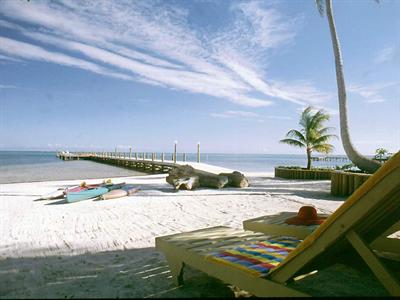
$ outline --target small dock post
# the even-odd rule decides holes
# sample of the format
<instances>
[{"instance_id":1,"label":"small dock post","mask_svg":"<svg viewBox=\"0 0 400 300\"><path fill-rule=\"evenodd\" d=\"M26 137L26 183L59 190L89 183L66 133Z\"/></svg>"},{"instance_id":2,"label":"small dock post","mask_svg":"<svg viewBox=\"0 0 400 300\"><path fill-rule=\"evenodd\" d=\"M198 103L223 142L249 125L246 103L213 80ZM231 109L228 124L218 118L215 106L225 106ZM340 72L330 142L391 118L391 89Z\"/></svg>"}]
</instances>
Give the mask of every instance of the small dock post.
<instances>
[{"instance_id":1,"label":"small dock post","mask_svg":"<svg viewBox=\"0 0 400 300\"><path fill-rule=\"evenodd\" d=\"M129 159L131 159L132 153L132 147L128 148L130 149L129 154Z\"/></svg>"},{"instance_id":2,"label":"small dock post","mask_svg":"<svg viewBox=\"0 0 400 300\"><path fill-rule=\"evenodd\" d=\"M186 162L186 153L184 153L183 156L183 162Z\"/></svg>"},{"instance_id":3,"label":"small dock post","mask_svg":"<svg viewBox=\"0 0 400 300\"><path fill-rule=\"evenodd\" d=\"M200 142L198 142L197 145L197 162L200 163Z\"/></svg>"},{"instance_id":4,"label":"small dock post","mask_svg":"<svg viewBox=\"0 0 400 300\"><path fill-rule=\"evenodd\" d=\"M165 155L163 152L161 155L161 161L164 162L165 156Z\"/></svg>"},{"instance_id":5,"label":"small dock post","mask_svg":"<svg viewBox=\"0 0 400 300\"><path fill-rule=\"evenodd\" d=\"M174 149L173 162L176 163L177 157L177 145L178 141L175 140L174 143Z\"/></svg>"}]
</instances>

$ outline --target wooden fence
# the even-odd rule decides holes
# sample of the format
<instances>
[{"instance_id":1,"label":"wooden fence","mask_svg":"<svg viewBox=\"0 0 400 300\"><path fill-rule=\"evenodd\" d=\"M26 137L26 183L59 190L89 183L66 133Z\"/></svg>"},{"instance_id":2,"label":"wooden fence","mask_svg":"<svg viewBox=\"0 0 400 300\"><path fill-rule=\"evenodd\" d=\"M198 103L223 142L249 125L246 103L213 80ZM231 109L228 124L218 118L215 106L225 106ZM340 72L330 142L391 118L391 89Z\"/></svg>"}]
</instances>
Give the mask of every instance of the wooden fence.
<instances>
[{"instance_id":1,"label":"wooden fence","mask_svg":"<svg viewBox=\"0 0 400 300\"><path fill-rule=\"evenodd\" d=\"M331 170L316 170L310 169L312 170L302 169L293 169L277 167L275 169L275 177L279 177L287 179L304 179L325 180L329 180L331 177Z\"/></svg>"},{"instance_id":2,"label":"wooden fence","mask_svg":"<svg viewBox=\"0 0 400 300\"><path fill-rule=\"evenodd\" d=\"M331 179L331 195L338 196L349 196L371 176L371 174L355 173L340 171L333 171Z\"/></svg>"}]
</instances>

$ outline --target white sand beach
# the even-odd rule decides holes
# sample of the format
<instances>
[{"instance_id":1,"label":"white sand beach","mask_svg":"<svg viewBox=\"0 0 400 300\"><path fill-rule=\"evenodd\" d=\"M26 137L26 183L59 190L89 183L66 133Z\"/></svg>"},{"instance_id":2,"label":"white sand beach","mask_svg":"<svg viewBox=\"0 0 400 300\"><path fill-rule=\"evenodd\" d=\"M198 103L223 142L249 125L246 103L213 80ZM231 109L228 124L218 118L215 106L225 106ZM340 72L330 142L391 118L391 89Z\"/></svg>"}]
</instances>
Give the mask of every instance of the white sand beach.
<instances>
[{"instance_id":1,"label":"white sand beach","mask_svg":"<svg viewBox=\"0 0 400 300\"><path fill-rule=\"evenodd\" d=\"M304 204L314 205L320 213L332 213L345 199L330 196L330 181L298 180L294 181L274 178L272 173L247 173L251 186L243 189L227 188L218 190L202 188L194 191L175 191L165 180L166 175L149 175L136 177L114 178L113 183L126 182L138 186L141 190L133 196L103 201L88 200L70 204L64 200L34 201L42 195L63 187L78 184L83 180L54 181L0 185L0 298L7 298L140 297L231 297L235 295L229 286L198 271L190 269L185 273L186 285L176 288L172 282L167 264L162 254L155 249L155 237L219 225L242 228L242 220L283 211L297 211ZM336 293L334 287L331 291L324 289L327 295ZM84 180L88 183L99 182L99 179Z\"/></svg>"}]
</instances>

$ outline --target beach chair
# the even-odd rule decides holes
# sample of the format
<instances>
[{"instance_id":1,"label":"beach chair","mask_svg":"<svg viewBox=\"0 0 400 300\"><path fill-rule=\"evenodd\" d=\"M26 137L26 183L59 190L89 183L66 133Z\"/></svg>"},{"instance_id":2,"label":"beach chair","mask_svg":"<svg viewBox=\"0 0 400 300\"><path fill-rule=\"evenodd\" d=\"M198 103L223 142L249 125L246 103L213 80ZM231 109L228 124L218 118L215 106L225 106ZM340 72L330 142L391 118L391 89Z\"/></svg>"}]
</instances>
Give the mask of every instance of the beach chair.
<instances>
[{"instance_id":1,"label":"beach chair","mask_svg":"<svg viewBox=\"0 0 400 300\"><path fill-rule=\"evenodd\" d=\"M214 227L156 238L156 248L164 253L169 264L174 282L179 285L183 283L183 268L186 264L228 283L236 286L257 296L307 296L287 283L300 276L339 262L351 265L355 257L361 258L388 292L394 296L400 296L400 285L398 279L377 253L371 250L370 243L385 232L399 220L400 212L400 153L397 153L372 176L365 183L367 187L357 190L320 226L303 240L294 237L274 236L258 232L243 231L225 227Z\"/></svg>"},{"instance_id":2,"label":"beach chair","mask_svg":"<svg viewBox=\"0 0 400 300\"><path fill-rule=\"evenodd\" d=\"M296 216L297 212L288 212L281 212L271 215L266 215L259 217L246 220L243 221L243 229L246 230L268 234L293 236L300 239L304 239L319 227L321 225L294 225L285 223L286 219ZM400 231L400 222L397 222L370 244L371 249L379 251L389 252L400 256L400 238L388 237L393 234ZM329 214L319 214L318 216L326 218L330 216Z\"/></svg>"}]
</instances>

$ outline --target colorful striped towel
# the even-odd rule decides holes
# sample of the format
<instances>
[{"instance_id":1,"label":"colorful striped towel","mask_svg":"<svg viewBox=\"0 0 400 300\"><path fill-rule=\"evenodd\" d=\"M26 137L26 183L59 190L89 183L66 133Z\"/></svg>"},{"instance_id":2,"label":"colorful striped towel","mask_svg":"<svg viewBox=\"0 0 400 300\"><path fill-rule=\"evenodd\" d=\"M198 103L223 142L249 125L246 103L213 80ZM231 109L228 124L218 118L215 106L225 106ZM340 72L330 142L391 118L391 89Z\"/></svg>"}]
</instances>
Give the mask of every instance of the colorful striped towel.
<instances>
[{"instance_id":1,"label":"colorful striped towel","mask_svg":"<svg viewBox=\"0 0 400 300\"><path fill-rule=\"evenodd\" d=\"M301 241L292 237L279 236L281 237L273 238L255 243L254 244L244 245L231 249L225 250L211 254L206 257L206 260L213 261L238 268L251 274L258 277L266 276L270 270L280 264L292 250L294 250Z\"/></svg>"}]
</instances>

